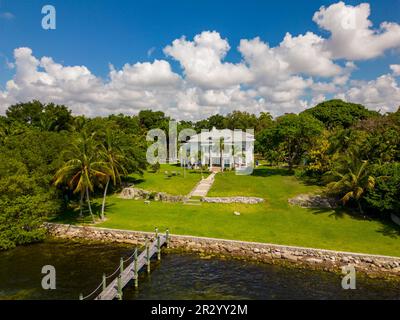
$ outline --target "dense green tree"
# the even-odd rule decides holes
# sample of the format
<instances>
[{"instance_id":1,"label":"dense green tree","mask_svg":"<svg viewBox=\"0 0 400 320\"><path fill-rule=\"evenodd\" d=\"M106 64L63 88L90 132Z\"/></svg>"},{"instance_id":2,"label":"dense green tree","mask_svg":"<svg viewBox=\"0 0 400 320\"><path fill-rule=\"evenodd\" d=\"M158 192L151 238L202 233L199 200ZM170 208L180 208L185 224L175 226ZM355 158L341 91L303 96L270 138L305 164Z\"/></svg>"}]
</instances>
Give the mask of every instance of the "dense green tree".
<instances>
[{"instance_id":1,"label":"dense green tree","mask_svg":"<svg viewBox=\"0 0 400 320\"><path fill-rule=\"evenodd\" d=\"M210 130L214 127L217 129L224 129L226 126L225 118L224 116L219 114L215 114L206 119L201 120L197 121L194 125L194 129L198 132L202 130Z\"/></svg>"},{"instance_id":2,"label":"dense green tree","mask_svg":"<svg viewBox=\"0 0 400 320\"><path fill-rule=\"evenodd\" d=\"M73 119L70 110L66 107L62 105L56 105L52 103L45 105L40 117L40 121L39 126L42 130L49 131L56 131L67 130Z\"/></svg>"},{"instance_id":3,"label":"dense green tree","mask_svg":"<svg viewBox=\"0 0 400 320\"><path fill-rule=\"evenodd\" d=\"M256 135L266 129L272 126L273 124L273 120L272 115L268 112L261 112L257 119L256 125L254 129L255 129Z\"/></svg>"},{"instance_id":4,"label":"dense green tree","mask_svg":"<svg viewBox=\"0 0 400 320\"><path fill-rule=\"evenodd\" d=\"M118 128L127 134L137 135L139 134L143 134L143 130L140 123L139 116L128 116L121 114L117 114L119 115L109 115L108 119L114 122L118 125Z\"/></svg>"},{"instance_id":5,"label":"dense green tree","mask_svg":"<svg viewBox=\"0 0 400 320\"><path fill-rule=\"evenodd\" d=\"M162 129L166 132L168 131L170 118L165 116L164 112L161 111L143 110L138 113L139 121L140 125L147 130L158 128Z\"/></svg>"},{"instance_id":6,"label":"dense green tree","mask_svg":"<svg viewBox=\"0 0 400 320\"><path fill-rule=\"evenodd\" d=\"M336 160L337 156L337 153L333 155L329 153L331 146L329 139L329 131L324 130L320 136L316 137L315 144L307 151L306 160L306 165L304 169L305 175L316 180L314 181L320 183L323 175L331 169L332 162Z\"/></svg>"},{"instance_id":7,"label":"dense green tree","mask_svg":"<svg viewBox=\"0 0 400 320\"><path fill-rule=\"evenodd\" d=\"M52 103L45 105L38 101L34 100L33 102L21 103L10 106L6 112L7 117L12 120L36 127L44 131L56 131L67 130L73 119L70 110L66 107L62 105L56 105Z\"/></svg>"},{"instance_id":8,"label":"dense green tree","mask_svg":"<svg viewBox=\"0 0 400 320\"><path fill-rule=\"evenodd\" d=\"M19 103L11 106L6 110L6 114L9 119L31 125L39 125L42 112L43 112L44 106L40 101L34 100L35 101L24 103Z\"/></svg>"},{"instance_id":9,"label":"dense green tree","mask_svg":"<svg viewBox=\"0 0 400 320\"><path fill-rule=\"evenodd\" d=\"M357 125L354 126L353 131L362 132L358 134L361 139L359 137L357 145L359 146L360 156L364 159L368 159L371 163L384 162L400 161L400 124L397 124L394 120L389 117L380 117L360 121Z\"/></svg>"},{"instance_id":10,"label":"dense green tree","mask_svg":"<svg viewBox=\"0 0 400 320\"><path fill-rule=\"evenodd\" d=\"M209 124L208 119L202 119L204 120L200 120L195 123L194 124L194 128L196 131L197 132L201 132L203 130L208 130L212 129Z\"/></svg>"},{"instance_id":11,"label":"dense green tree","mask_svg":"<svg viewBox=\"0 0 400 320\"><path fill-rule=\"evenodd\" d=\"M376 183L375 188L368 190L364 198L370 212L383 214L389 216L391 213L396 214L400 217L400 162L394 162L374 166L372 170L372 175L384 177L382 179L378 179Z\"/></svg>"},{"instance_id":12,"label":"dense green tree","mask_svg":"<svg viewBox=\"0 0 400 320\"><path fill-rule=\"evenodd\" d=\"M60 153L65 140L61 134L50 132L41 132L36 129L26 129L17 135L8 135L0 146L0 248L5 249L18 245L40 240L44 238L45 232L42 227L42 222L47 216L59 213L62 208L62 196L51 184L52 175L60 162Z\"/></svg>"},{"instance_id":13,"label":"dense green tree","mask_svg":"<svg viewBox=\"0 0 400 320\"><path fill-rule=\"evenodd\" d=\"M257 117L253 114L251 114L247 112L237 111L233 111L232 113L228 114L225 118L224 123L224 127L229 129L232 130L238 129L239 130L255 129L257 124Z\"/></svg>"},{"instance_id":14,"label":"dense green tree","mask_svg":"<svg viewBox=\"0 0 400 320\"><path fill-rule=\"evenodd\" d=\"M44 239L45 235L45 231L42 226L43 220L46 216L58 213L61 208L61 201L57 195L55 190L49 190L41 186L41 181L37 182L37 176L32 176L26 173L20 173L4 176L3 173L0 179L0 249L8 249L18 245L38 241Z\"/></svg>"},{"instance_id":15,"label":"dense green tree","mask_svg":"<svg viewBox=\"0 0 400 320\"><path fill-rule=\"evenodd\" d=\"M371 111L361 105L342 101L342 100L335 99L333 100L323 102L312 108L305 110L303 113L311 115L322 122L328 130L339 126L344 128L348 128L354 124L359 120L366 119L372 117L379 117L379 112Z\"/></svg>"},{"instance_id":16,"label":"dense green tree","mask_svg":"<svg viewBox=\"0 0 400 320\"><path fill-rule=\"evenodd\" d=\"M288 165L290 171L292 171L294 165L299 163L303 156L312 146L317 136L322 132L323 128L322 123L313 117L307 114L302 114L298 115L292 114L288 114L278 118L273 126L265 130L261 133L259 138L260 142L263 146L262 151L265 154L271 149L277 150L280 158L284 160Z\"/></svg>"},{"instance_id":17,"label":"dense green tree","mask_svg":"<svg viewBox=\"0 0 400 320\"><path fill-rule=\"evenodd\" d=\"M206 120L208 121L207 128L208 129L210 130L215 127L217 129L224 129L226 125L226 122L225 117L219 114L216 114L211 116Z\"/></svg>"}]
</instances>

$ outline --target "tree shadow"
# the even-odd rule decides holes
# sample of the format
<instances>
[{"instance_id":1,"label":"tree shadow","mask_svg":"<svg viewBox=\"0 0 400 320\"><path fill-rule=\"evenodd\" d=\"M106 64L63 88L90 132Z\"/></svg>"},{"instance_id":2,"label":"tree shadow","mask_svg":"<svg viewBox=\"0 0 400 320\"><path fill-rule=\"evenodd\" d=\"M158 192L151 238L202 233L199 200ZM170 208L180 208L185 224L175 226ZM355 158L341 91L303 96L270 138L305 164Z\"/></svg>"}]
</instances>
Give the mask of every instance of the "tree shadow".
<instances>
[{"instance_id":1,"label":"tree shadow","mask_svg":"<svg viewBox=\"0 0 400 320\"><path fill-rule=\"evenodd\" d=\"M178 163L174 163L176 164L168 164L171 166L179 168L182 168L180 164Z\"/></svg>"},{"instance_id":2,"label":"tree shadow","mask_svg":"<svg viewBox=\"0 0 400 320\"><path fill-rule=\"evenodd\" d=\"M82 217L78 214L80 213L79 206L77 203L72 203L74 204L69 205L67 209L60 214L49 217L48 220L50 222L68 224L72 224L72 225L85 223L89 224L93 223L87 203L85 203L83 208ZM94 202L91 205L93 214L95 218L99 218L100 216L102 204ZM106 201L105 208L105 212L106 218L109 211L114 205L113 203L107 203Z\"/></svg>"},{"instance_id":3,"label":"tree shadow","mask_svg":"<svg viewBox=\"0 0 400 320\"><path fill-rule=\"evenodd\" d=\"M126 176L128 177L124 177L123 180L124 185L128 186L133 184L134 185L139 184L144 182L145 180L144 178L140 177Z\"/></svg>"},{"instance_id":4,"label":"tree shadow","mask_svg":"<svg viewBox=\"0 0 400 320\"><path fill-rule=\"evenodd\" d=\"M377 232L382 234L383 235L391 238L394 239L400 238L400 227L394 223L390 221L381 221L382 225L382 227L381 228L377 230Z\"/></svg>"},{"instance_id":5,"label":"tree shadow","mask_svg":"<svg viewBox=\"0 0 400 320\"><path fill-rule=\"evenodd\" d=\"M349 214L344 210L341 208L309 208L312 214L314 215L327 214L329 213L328 217L334 218L337 220L345 218L346 214L347 215Z\"/></svg>"},{"instance_id":6,"label":"tree shadow","mask_svg":"<svg viewBox=\"0 0 400 320\"><path fill-rule=\"evenodd\" d=\"M377 221L381 224L381 228L377 230L377 233L380 233L385 236L395 239L400 238L400 227L391 221L377 218L373 218L366 216L362 215L358 212L351 210L338 207L334 209L322 208L310 208L311 212L316 215L321 214L326 214L330 212L328 216L337 220L345 218L347 216L355 220L362 221Z\"/></svg>"},{"instance_id":7,"label":"tree shadow","mask_svg":"<svg viewBox=\"0 0 400 320\"><path fill-rule=\"evenodd\" d=\"M262 177L275 176L293 176L294 174L294 172L290 172L289 169L273 167L258 167L260 168L255 168L252 174L252 176Z\"/></svg>"},{"instance_id":8,"label":"tree shadow","mask_svg":"<svg viewBox=\"0 0 400 320\"><path fill-rule=\"evenodd\" d=\"M359 221L370 221L374 220L367 216L362 215L359 213L350 209L341 207L336 207L338 208L310 208L312 214L316 215L320 214L324 214L331 213L327 216L337 219L342 219L346 217L346 216Z\"/></svg>"},{"instance_id":9,"label":"tree shadow","mask_svg":"<svg viewBox=\"0 0 400 320\"><path fill-rule=\"evenodd\" d=\"M199 174L208 175L209 173L210 172L206 171L201 172L201 170L190 170L189 173L192 174Z\"/></svg>"}]
</instances>

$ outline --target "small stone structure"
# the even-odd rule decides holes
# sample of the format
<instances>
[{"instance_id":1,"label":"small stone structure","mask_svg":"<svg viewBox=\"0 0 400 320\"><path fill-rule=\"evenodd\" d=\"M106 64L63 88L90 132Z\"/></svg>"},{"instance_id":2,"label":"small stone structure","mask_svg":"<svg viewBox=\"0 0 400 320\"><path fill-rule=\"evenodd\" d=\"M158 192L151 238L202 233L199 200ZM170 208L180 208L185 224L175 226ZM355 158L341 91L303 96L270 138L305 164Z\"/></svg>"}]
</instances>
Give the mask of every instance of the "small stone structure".
<instances>
[{"instance_id":1,"label":"small stone structure","mask_svg":"<svg viewBox=\"0 0 400 320\"><path fill-rule=\"evenodd\" d=\"M255 204L258 204L264 202L264 199L255 197L249 197L238 196L234 197L206 197L202 198L201 202L212 203L227 203L225 204L232 203Z\"/></svg>"},{"instance_id":2,"label":"small stone structure","mask_svg":"<svg viewBox=\"0 0 400 320\"><path fill-rule=\"evenodd\" d=\"M353 253L319 249L261 243L228 240L178 235L170 235L169 246L171 249L190 251L202 254L223 256L256 261L275 264L292 265L298 267L302 267L337 272L341 272L341 267L346 266L350 264L355 266L356 271L373 276L386 278L391 277L400 281L400 257L394 257ZM61 238L74 239L82 239L95 241L128 243L138 245L143 245L146 240L153 237L154 233L91 227L76 226L61 224L46 223L46 227L50 235Z\"/></svg>"},{"instance_id":3,"label":"small stone structure","mask_svg":"<svg viewBox=\"0 0 400 320\"><path fill-rule=\"evenodd\" d=\"M182 202L185 198L184 196L178 195L172 195L162 192L154 192L142 189L131 187L127 187L129 188L124 188L120 194L119 197L123 199L128 199L141 200L139 199L148 200L168 202Z\"/></svg>"},{"instance_id":4,"label":"small stone structure","mask_svg":"<svg viewBox=\"0 0 400 320\"><path fill-rule=\"evenodd\" d=\"M302 194L290 199L288 199L289 204L294 205L296 205L305 208L319 208L332 209L337 207L337 202L334 198L329 198L319 195Z\"/></svg>"}]
</instances>

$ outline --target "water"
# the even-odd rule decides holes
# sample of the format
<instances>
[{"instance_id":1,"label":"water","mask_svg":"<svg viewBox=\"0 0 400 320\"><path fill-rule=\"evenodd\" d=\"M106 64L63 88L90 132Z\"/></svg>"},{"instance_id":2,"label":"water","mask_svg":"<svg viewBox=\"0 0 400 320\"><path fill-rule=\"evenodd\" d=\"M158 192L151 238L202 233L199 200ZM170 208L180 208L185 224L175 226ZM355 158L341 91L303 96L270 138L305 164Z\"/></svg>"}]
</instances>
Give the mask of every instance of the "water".
<instances>
[{"instance_id":1,"label":"water","mask_svg":"<svg viewBox=\"0 0 400 320\"><path fill-rule=\"evenodd\" d=\"M385 281L358 276L357 281L357 290L344 291L341 287L341 276L332 273L292 269L269 265L232 260L213 259L203 259L191 254L164 254L160 263L153 262L151 275L142 272L139 281L139 289L135 290L130 284L124 292L124 299L400 299L399 283ZM0 299L77 299L80 292L87 295L99 284L103 272L110 273L118 266L120 255L125 256L131 253L132 247L110 244L91 244L57 241L51 241L43 243L27 246L0 253ZM54 265L57 272L57 290L42 290L41 285L42 276L41 272L42 265Z\"/></svg>"}]
</instances>

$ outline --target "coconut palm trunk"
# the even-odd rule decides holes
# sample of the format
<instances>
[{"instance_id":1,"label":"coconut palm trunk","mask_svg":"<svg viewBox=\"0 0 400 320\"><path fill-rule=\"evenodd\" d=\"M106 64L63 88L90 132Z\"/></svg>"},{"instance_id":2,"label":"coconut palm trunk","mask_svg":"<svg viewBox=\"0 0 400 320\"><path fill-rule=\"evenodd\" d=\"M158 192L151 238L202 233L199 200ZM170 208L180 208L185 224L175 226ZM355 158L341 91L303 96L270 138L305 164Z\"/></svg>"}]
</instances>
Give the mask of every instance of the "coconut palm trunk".
<instances>
[{"instance_id":1,"label":"coconut palm trunk","mask_svg":"<svg viewBox=\"0 0 400 320\"><path fill-rule=\"evenodd\" d=\"M107 180L104 191L103 199L102 203L101 216L101 220L104 220L105 216L104 217L105 205L107 192L110 180L110 175L109 177L108 175Z\"/></svg>"},{"instance_id":2,"label":"coconut palm trunk","mask_svg":"<svg viewBox=\"0 0 400 320\"><path fill-rule=\"evenodd\" d=\"M359 199L357 201L359 212L364 215L364 211L361 205L361 203Z\"/></svg>"},{"instance_id":3,"label":"coconut palm trunk","mask_svg":"<svg viewBox=\"0 0 400 320\"><path fill-rule=\"evenodd\" d=\"M82 189L80 199L80 210L79 217L82 218L83 216L83 202L84 196L84 192Z\"/></svg>"},{"instance_id":4,"label":"coconut palm trunk","mask_svg":"<svg viewBox=\"0 0 400 320\"><path fill-rule=\"evenodd\" d=\"M89 209L90 214L92 218L93 222L95 222L95 220L92 210L90 200L89 193L89 189L90 188L86 187L86 193L87 201Z\"/></svg>"},{"instance_id":5,"label":"coconut palm trunk","mask_svg":"<svg viewBox=\"0 0 400 320\"><path fill-rule=\"evenodd\" d=\"M221 138L220 141L220 158L221 174L224 170L224 161L223 156L224 152L223 154L224 148L224 138Z\"/></svg>"}]
</instances>

